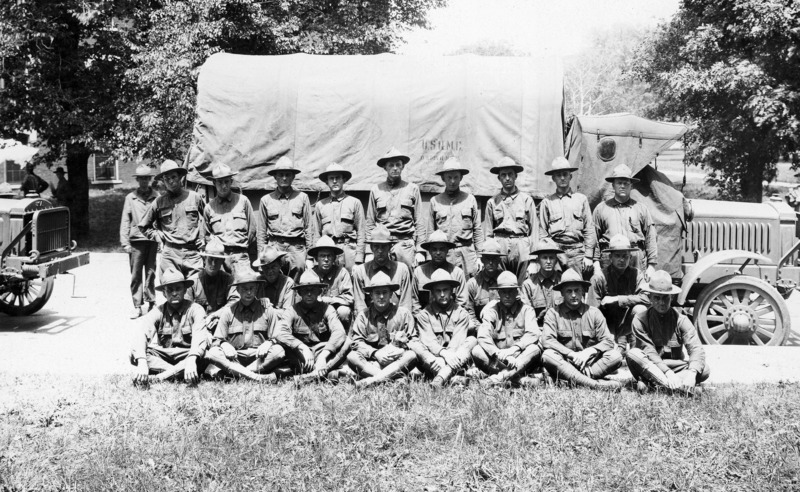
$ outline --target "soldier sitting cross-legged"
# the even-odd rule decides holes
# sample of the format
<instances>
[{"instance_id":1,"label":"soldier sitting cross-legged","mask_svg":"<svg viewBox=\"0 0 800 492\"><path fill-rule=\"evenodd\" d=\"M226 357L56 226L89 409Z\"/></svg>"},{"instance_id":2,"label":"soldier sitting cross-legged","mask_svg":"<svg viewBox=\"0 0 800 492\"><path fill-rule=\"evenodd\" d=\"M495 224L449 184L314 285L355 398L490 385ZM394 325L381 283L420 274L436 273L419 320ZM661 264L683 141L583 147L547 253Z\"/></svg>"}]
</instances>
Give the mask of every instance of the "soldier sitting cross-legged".
<instances>
[{"instance_id":1,"label":"soldier sitting cross-legged","mask_svg":"<svg viewBox=\"0 0 800 492\"><path fill-rule=\"evenodd\" d=\"M547 310L561 303L562 299L559 291L553 288L561 281L561 272L556 269L559 254L563 253L554 241L548 238L540 240L537 248L530 253L536 255L539 268L522 284L522 303L532 306L536 313L540 325Z\"/></svg>"},{"instance_id":2,"label":"soldier sitting cross-legged","mask_svg":"<svg viewBox=\"0 0 800 492\"><path fill-rule=\"evenodd\" d=\"M309 249L309 256L315 258L317 263L313 268L314 272L326 286L320 299L334 308L340 320L345 327L350 326L350 319L354 301L352 277L344 266L337 263L337 257L343 254L343 249L334 243L330 237L322 235L313 248Z\"/></svg>"}]
</instances>

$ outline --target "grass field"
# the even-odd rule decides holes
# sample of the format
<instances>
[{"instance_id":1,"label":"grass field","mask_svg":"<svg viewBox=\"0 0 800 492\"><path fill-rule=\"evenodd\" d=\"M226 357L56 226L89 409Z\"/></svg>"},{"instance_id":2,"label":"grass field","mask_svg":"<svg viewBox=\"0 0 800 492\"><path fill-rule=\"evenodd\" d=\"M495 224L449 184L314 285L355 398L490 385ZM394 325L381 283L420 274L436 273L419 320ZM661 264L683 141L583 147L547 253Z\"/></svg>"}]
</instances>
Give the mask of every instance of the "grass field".
<instances>
[{"instance_id":1,"label":"grass field","mask_svg":"<svg viewBox=\"0 0 800 492\"><path fill-rule=\"evenodd\" d=\"M201 490L686 490L797 490L800 486L800 425L796 416L800 403L800 387L793 385L719 387L694 399L628 392L613 395L557 388L518 391L451 388L437 391L421 383L397 384L360 392L349 386L263 386L251 383L164 384L145 390L133 387L125 377L80 378L0 375L0 490Z\"/></svg>"},{"instance_id":2,"label":"grass field","mask_svg":"<svg viewBox=\"0 0 800 492\"><path fill-rule=\"evenodd\" d=\"M123 252L119 240L119 229L125 196L134 189L115 188L106 190L90 190L90 237L79 245L79 250L87 250L95 252Z\"/></svg>"}]
</instances>

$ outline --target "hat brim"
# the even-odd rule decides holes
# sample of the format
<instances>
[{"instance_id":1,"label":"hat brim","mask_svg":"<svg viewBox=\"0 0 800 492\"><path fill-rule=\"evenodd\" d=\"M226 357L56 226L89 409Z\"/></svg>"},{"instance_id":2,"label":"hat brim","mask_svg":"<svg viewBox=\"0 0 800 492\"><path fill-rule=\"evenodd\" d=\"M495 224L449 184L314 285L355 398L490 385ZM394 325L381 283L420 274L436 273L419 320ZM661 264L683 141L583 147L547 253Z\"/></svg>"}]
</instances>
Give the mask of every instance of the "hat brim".
<instances>
[{"instance_id":1,"label":"hat brim","mask_svg":"<svg viewBox=\"0 0 800 492\"><path fill-rule=\"evenodd\" d=\"M605 252L610 253L608 254L615 252L632 252L637 251L637 248L605 248L607 249L603 250Z\"/></svg>"},{"instance_id":2,"label":"hat brim","mask_svg":"<svg viewBox=\"0 0 800 492\"><path fill-rule=\"evenodd\" d=\"M367 244L395 244L399 241L389 238L391 239L385 240L373 240L371 239L366 241Z\"/></svg>"},{"instance_id":3,"label":"hat brim","mask_svg":"<svg viewBox=\"0 0 800 492\"><path fill-rule=\"evenodd\" d=\"M154 175L154 173L152 171L147 174L140 174L134 173L132 176L135 178L144 177L148 177L152 178Z\"/></svg>"},{"instance_id":4,"label":"hat brim","mask_svg":"<svg viewBox=\"0 0 800 492\"><path fill-rule=\"evenodd\" d=\"M344 176L344 180L345 182L349 181L352 177L352 173L350 171L346 171L342 170L343 171L327 171L323 172L318 175L318 179L324 183L326 183L329 176L333 174L340 174Z\"/></svg>"},{"instance_id":5,"label":"hat brim","mask_svg":"<svg viewBox=\"0 0 800 492\"><path fill-rule=\"evenodd\" d=\"M298 169L286 169L280 168L282 169L272 169L267 172L268 175L273 176L279 172L290 172L294 174L295 175L299 174L301 171Z\"/></svg>"},{"instance_id":6,"label":"hat brim","mask_svg":"<svg viewBox=\"0 0 800 492\"><path fill-rule=\"evenodd\" d=\"M607 177L606 176L605 181L612 183L617 179L625 179L630 181L633 183L638 183L640 180L638 178L632 177L622 177L616 176L618 177Z\"/></svg>"},{"instance_id":7,"label":"hat brim","mask_svg":"<svg viewBox=\"0 0 800 492\"><path fill-rule=\"evenodd\" d=\"M452 242L448 241L433 241L429 242L424 242L419 246L429 252L433 245L440 244L452 249L456 247L456 244Z\"/></svg>"},{"instance_id":8,"label":"hat brim","mask_svg":"<svg viewBox=\"0 0 800 492\"><path fill-rule=\"evenodd\" d=\"M517 289L517 291L520 287L521 286L514 284L516 285L497 285L489 287L489 290L502 290L506 289L510 290L513 289Z\"/></svg>"},{"instance_id":9,"label":"hat brim","mask_svg":"<svg viewBox=\"0 0 800 492\"><path fill-rule=\"evenodd\" d=\"M553 169L545 171L544 174L550 176L552 175L563 171L574 172L578 171L579 168L575 167L569 167L567 168Z\"/></svg>"},{"instance_id":10,"label":"hat brim","mask_svg":"<svg viewBox=\"0 0 800 492\"><path fill-rule=\"evenodd\" d=\"M491 252L481 252L480 251L479 256L484 257L484 256L489 257L504 257L508 256L507 254Z\"/></svg>"},{"instance_id":11,"label":"hat brim","mask_svg":"<svg viewBox=\"0 0 800 492\"><path fill-rule=\"evenodd\" d=\"M178 167L178 168L159 173L155 175L155 179L161 178L163 175L173 171L178 172L181 177L185 176L189 173L187 169L182 167Z\"/></svg>"},{"instance_id":12,"label":"hat brim","mask_svg":"<svg viewBox=\"0 0 800 492\"><path fill-rule=\"evenodd\" d=\"M563 281L553 287L556 290L561 291L567 286L573 284L579 284L587 289L591 286L591 282L583 280L566 280L568 281Z\"/></svg>"},{"instance_id":13,"label":"hat brim","mask_svg":"<svg viewBox=\"0 0 800 492\"><path fill-rule=\"evenodd\" d=\"M444 169L439 171L435 173L436 175L441 176L446 173L449 172L460 172L463 176L469 174L469 169L463 168L457 168L455 169Z\"/></svg>"},{"instance_id":14,"label":"hat brim","mask_svg":"<svg viewBox=\"0 0 800 492\"><path fill-rule=\"evenodd\" d=\"M231 287L235 287L239 285L241 285L253 283L265 283L265 280L261 278L257 278L259 279L250 279L242 281L234 281L231 285Z\"/></svg>"},{"instance_id":15,"label":"hat brim","mask_svg":"<svg viewBox=\"0 0 800 492\"><path fill-rule=\"evenodd\" d=\"M512 169L518 174L524 171L524 167L519 165L514 165L512 166L497 166L490 168L490 173L495 174L499 174L501 170L508 169Z\"/></svg>"},{"instance_id":16,"label":"hat brim","mask_svg":"<svg viewBox=\"0 0 800 492\"><path fill-rule=\"evenodd\" d=\"M438 280L436 281L431 281L424 284L422 288L427 291L431 291L434 286L441 284L446 284L453 288L460 286L460 282L453 280Z\"/></svg>"},{"instance_id":17,"label":"hat brim","mask_svg":"<svg viewBox=\"0 0 800 492\"><path fill-rule=\"evenodd\" d=\"M377 166L383 168L386 162L392 160L396 159L400 159L404 165L410 161L410 157L403 155L395 155L381 158L377 160Z\"/></svg>"},{"instance_id":18,"label":"hat brim","mask_svg":"<svg viewBox=\"0 0 800 492\"><path fill-rule=\"evenodd\" d=\"M239 172L237 171L233 171L233 172L220 176L213 176L213 172L210 178L212 181L226 178L233 177L239 174Z\"/></svg>"},{"instance_id":19,"label":"hat brim","mask_svg":"<svg viewBox=\"0 0 800 492\"><path fill-rule=\"evenodd\" d=\"M296 284L290 288L293 290L299 290L305 288L318 288L322 289L328 286L324 283L319 283L297 284Z\"/></svg>"},{"instance_id":20,"label":"hat brim","mask_svg":"<svg viewBox=\"0 0 800 492\"><path fill-rule=\"evenodd\" d=\"M333 250L337 256L343 254L344 250L337 246L316 246L308 249L308 256L315 257L320 251L325 250Z\"/></svg>"},{"instance_id":21,"label":"hat brim","mask_svg":"<svg viewBox=\"0 0 800 492\"><path fill-rule=\"evenodd\" d=\"M401 285L397 284L393 283L394 284L383 284L366 286L362 289L366 292L370 292L378 288L388 288L390 291L395 292L399 290Z\"/></svg>"},{"instance_id":22,"label":"hat brim","mask_svg":"<svg viewBox=\"0 0 800 492\"><path fill-rule=\"evenodd\" d=\"M264 263L262 263L260 258L252 262L252 267L255 268L260 268L267 265L271 264L280 259L284 257L287 253L284 252L280 252L275 258L268 262Z\"/></svg>"},{"instance_id":23,"label":"hat brim","mask_svg":"<svg viewBox=\"0 0 800 492\"><path fill-rule=\"evenodd\" d=\"M559 249L547 248L545 249L541 249L535 250L530 252L530 255L536 255L548 253L558 254L562 254L565 252Z\"/></svg>"},{"instance_id":24,"label":"hat brim","mask_svg":"<svg viewBox=\"0 0 800 492\"><path fill-rule=\"evenodd\" d=\"M199 252L199 255L203 257L210 258L228 259L230 256L223 253L224 254L215 253Z\"/></svg>"},{"instance_id":25,"label":"hat brim","mask_svg":"<svg viewBox=\"0 0 800 492\"><path fill-rule=\"evenodd\" d=\"M668 294L672 295L679 294L683 291L679 286L671 285L671 290L666 292L657 290L651 289L649 285L647 285L642 287L642 290L649 293L662 294Z\"/></svg>"},{"instance_id":26,"label":"hat brim","mask_svg":"<svg viewBox=\"0 0 800 492\"><path fill-rule=\"evenodd\" d=\"M171 285L180 284L182 283L187 288L191 287L194 283L194 280L184 280L180 281L170 282L165 284L161 284L155 287L155 290L159 291L163 291L167 286Z\"/></svg>"}]
</instances>

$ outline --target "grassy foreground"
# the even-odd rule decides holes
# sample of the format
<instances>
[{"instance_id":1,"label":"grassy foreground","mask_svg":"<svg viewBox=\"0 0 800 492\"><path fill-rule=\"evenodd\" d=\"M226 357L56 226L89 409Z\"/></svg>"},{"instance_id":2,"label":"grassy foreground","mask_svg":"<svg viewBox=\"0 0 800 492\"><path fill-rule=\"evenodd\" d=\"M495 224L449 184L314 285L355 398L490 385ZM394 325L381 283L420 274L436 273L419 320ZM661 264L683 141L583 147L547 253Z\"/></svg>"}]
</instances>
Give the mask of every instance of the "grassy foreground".
<instances>
[{"instance_id":1,"label":"grassy foreground","mask_svg":"<svg viewBox=\"0 0 800 492\"><path fill-rule=\"evenodd\" d=\"M800 386L778 385L720 387L695 399L628 393L609 395L583 390L553 389L513 391L451 388L438 392L421 383L399 384L359 392L350 386L261 386L253 383L203 384L195 388L169 383L144 390L132 387L126 377L80 378L0 375L0 488L4 490L192 490L511 490L797 490L800 452Z\"/></svg>"}]
</instances>

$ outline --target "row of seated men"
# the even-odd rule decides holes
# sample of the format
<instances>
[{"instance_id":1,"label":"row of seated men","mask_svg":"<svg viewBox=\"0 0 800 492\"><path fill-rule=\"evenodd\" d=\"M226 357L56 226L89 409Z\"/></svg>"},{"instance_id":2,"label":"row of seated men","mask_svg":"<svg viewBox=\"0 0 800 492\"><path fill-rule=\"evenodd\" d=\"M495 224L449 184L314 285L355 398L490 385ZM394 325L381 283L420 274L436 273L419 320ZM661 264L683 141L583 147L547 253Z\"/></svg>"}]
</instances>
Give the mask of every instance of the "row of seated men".
<instances>
[{"instance_id":1,"label":"row of seated men","mask_svg":"<svg viewBox=\"0 0 800 492\"><path fill-rule=\"evenodd\" d=\"M516 275L499 268L503 254L494 239L485 240L481 254L483 269L467 282L461 269L445 261L448 251L456 245L434 232L423 245L432 258L412 272L389 255L395 239L379 224L368 241L375 258L353 268L352 278L341 263L342 249L324 235L309 252L316 260L316 267L301 274L296 282L281 273L281 253L268 247L252 265L261 272L238 270L234 279L220 268L227 254L212 240L205 249L205 269L193 281L174 269L164 272L160 287L168 300L141 318L131 360L138 368L134 381L165 380L183 373L186 380L196 382L202 372L213 377L225 374L257 380L275 381L282 376L296 376L295 381L349 379L364 387L419 371L436 385L480 379L483 384L537 385L542 381L557 380L598 389L620 389L621 381L607 378L626 362L641 391L654 387L691 392L709 375L704 352L692 323L671 301L678 291L667 272L657 271L646 281L642 272L629 264L633 249L625 236L614 236L608 245L610 264L590 282L573 269L558 269L559 246L551 240L542 240L531 253L540 267L520 285Z\"/></svg>"}]
</instances>

